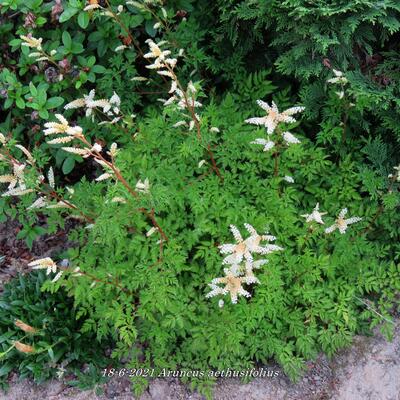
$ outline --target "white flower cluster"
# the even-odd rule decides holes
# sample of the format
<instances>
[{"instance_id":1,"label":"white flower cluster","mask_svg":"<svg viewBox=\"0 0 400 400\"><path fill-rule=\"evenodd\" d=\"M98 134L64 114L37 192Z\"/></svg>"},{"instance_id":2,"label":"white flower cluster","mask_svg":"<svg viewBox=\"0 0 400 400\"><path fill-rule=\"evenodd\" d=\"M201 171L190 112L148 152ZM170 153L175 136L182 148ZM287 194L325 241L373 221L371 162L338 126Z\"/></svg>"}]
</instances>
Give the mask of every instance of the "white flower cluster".
<instances>
[{"instance_id":1,"label":"white flower cluster","mask_svg":"<svg viewBox=\"0 0 400 400\"><path fill-rule=\"evenodd\" d=\"M65 260L61 261L59 265L55 262L49 257L45 257L45 258L34 260L27 265L33 268L32 269L46 269L46 275L49 275L51 273L57 273L52 280L52 282L56 282L63 275L64 271L61 267L68 267L68 261L67 265L63 265ZM72 276L77 277L82 276L82 274L79 267L77 267L71 272Z\"/></svg>"},{"instance_id":2,"label":"white flower cluster","mask_svg":"<svg viewBox=\"0 0 400 400\"><path fill-rule=\"evenodd\" d=\"M59 134L65 135L67 136L58 137L54 139L46 141L49 144L63 144L68 143L76 139L83 138L83 131L81 127L77 126L71 127L65 117L60 114L54 114L58 122L48 122L44 124L45 128L44 132L45 136Z\"/></svg>"},{"instance_id":3,"label":"white flower cluster","mask_svg":"<svg viewBox=\"0 0 400 400\"><path fill-rule=\"evenodd\" d=\"M45 128L44 133L46 136L56 134L65 134L69 136L67 136L53 140L48 141L48 144L68 143L74 139L82 136L82 128L78 126L71 127L66 119L60 114L54 114L59 122L48 122L44 124Z\"/></svg>"},{"instance_id":4,"label":"white flower cluster","mask_svg":"<svg viewBox=\"0 0 400 400\"><path fill-rule=\"evenodd\" d=\"M362 220L362 217L353 217L346 219L344 218L349 209L345 208L340 211L340 212L333 225L325 229L325 233L331 233L337 229L338 229L341 234L345 233L349 225L353 224ZM320 224L324 224L324 221L322 220L322 216L327 214L327 212L319 212L319 204L318 202L310 214L305 214L300 216L306 218L306 222L309 223L314 221Z\"/></svg>"},{"instance_id":5,"label":"white flower cluster","mask_svg":"<svg viewBox=\"0 0 400 400\"><path fill-rule=\"evenodd\" d=\"M338 91L340 92L335 92L337 96L341 99L344 97L345 93L344 88L348 81L347 79L341 71L333 69L333 74L334 72L335 77L327 80L328 83L334 84L338 85L337 84L341 85L342 90Z\"/></svg>"},{"instance_id":6,"label":"white flower cluster","mask_svg":"<svg viewBox=\"0 0 400 400\"><path fill-rule=\"evenodd\" d=\"M51 191L55 191L55 181L53 168L50 167L47 175L48 183L50 190L46 190L42 187L45 181L45 178L40 171L35 168L35 161L31 153L23 146L17 144L13 146L22 151L27 158L26 162L19 161L8 153L8 157L1 155L1 159L9 162L13 173L5 175L0 175L0 183L8 183L7 191L2 194L3 197L16 196L22 196L26 194L36 192L40 194L38 198L26 209L28 210L42 208L74 208L73 204L66 201L57 201L55 204L52 200L52 196L47 196ZM30 172L35 171L36 177L30 187L29 189L26 185L25 172L29 164L32 168ZM0 133L0 142L2 146L6 145L7 141L3 134ZM66 130L65 124L55 124L62 126L58 129Z\"/></svg>"},{"instance_id":7,"label":"white flower cluster","mask_svg":"<svg viewBox=\"0 0 400 400\"><path fill-rule=\"evenodd\" d=\"M243 288L243 284L248 284L260 283L254 273L254 269L258 269L263 265L269 261L264 258L256 261L253 258L253 254L267 255L275 251L283 250L281 247L273 244L267 244L261 245L262 241L270 242L276 239L273 235L259 235L252 225L248 224L244 225L250 236L244 239L236 226L232 225L230 227L232 233L236 241L236 244L224 244L219 247L221 254L227 254L222 263L231 267L224 269L225 276L213 279L209 285L212 290L205 296L208 298L220 295L225 295L230 294L232 303L237 303L238 296L251 297L250 293ZM222 283L223 287L219 286Z\"/></svg>"},{"instance_id":8,"label":"white flower cluster","mask_svg":"<svg viewBox=\"0 0 400 400\"><path fill-rule=\"evenodd\" d=\"M195 99L198 91L191 80L188 84L186 89L183 89L174 71L177 62L177 58L171 58L171 50L162 50L162 47L168 42L164 41L157 43L148 38L147 42L151 51L143 56L147 59L152 59L152 64L146 66L145 68L157 70L158 74L171 80L171 86L169 91L170 97L167 99L158 99L165 106L169 106L175 104L178 110L185 110L189 112L183 116L189 121L181 120L172 125L175 127L188 126L191 131L200 121L200 117L196 112L196 108L202 107L202 103ZM183 48L179 52L177 57L183 56ZM144 79L141 77L136 77L135 80L139 80Z\"/></svg>"},{"instance_id":9,"label":"white flower cluster","mask_svg":"<svg viewBox=\"0 0 400 400\"><path fill-rule=\"evenodd\" d=\"M327 80L328 83L337 84L343 84L341 85L348 83L348 81L347 79L341 71L333 69L333 74L334 72L335 77Z\"/></svg>"},{"instance_id":10,"label":"white flower cluster","mask_svg":"<svg viewBox=\"0 0 400 400\"><path fill-rule=\"evenodd\" d=\"M30 51L29 57L33 58L37 61L46 61L50 60L52 56L56 55L56 50L52 50L49 55L44 51L42 47L42 43L43 39L34 37L30 34L26 35L28 36L22 35L20 37L22 40L21 46L27 47L36 51ZM63 80L63 77L60 73L59 80Z\"/></svg>"},{"instance_id":11,"label":"white flower cluster","mask_svg":"<svg viewBox=\"0 0 400 400\"><path fill-rule=\"evenodd\" d=\"M95 99L95 91L93 88L89 93L82 98L77 99L65 105L64 108L66 110L70 109L85 108L86 112L85 113L87 117L92 117L92 120L94 120L93 110L98 109L102 109L102 112L109 117L113 117L113 120L111 122L105 121L99 124L110 123L115 123L119 121L121 117L120 114L120 97L114 92L110 99Z\"/></svg>"},{"instance_id":12,"label":"white flower cluster","mask_svg":"<svg viewBox=\"0 0 400 400\"><path fill-rule=\"evenodd\" d=\"M27 164L17 162L13 160L12 165L12 174L2 175L0 177L0 183L8 183L7 191L2 194L2 197L17 196L21 196L33 192L33 190L26 187L25 180L25 176L24 171L27 165Z\"/></svg>"},{"instance_id":13,"label":"white flower cluster","mask_svg":"<svg viewBox=\"0 0 400 400\"><path fill-rule=\"evenodd\" d=\"M29 263L28 266L32 267L32 269L46 269L46 275L48 275L51 273L56 273L58 268L56 263L51 259L51 258L48 257L36 260ZM60 270L58 272L53 279L52 282L56 282L62 275L64 271Z\"/></svg>"},{"instance_id":14,"label":"white flower cluster","mask_svg":"<svg viewBox=\"0 0 400 400\"><path fill-rule=\"evenodd\" d=\"M150 183L147 177L143 182L139 179L137 183L136 182L135 190L138 192L145 193L149 193L150 191Z\"/></svg>"},{"instance_id":15,"label":"white flower cluster","mask_svg":"<svg viewBox=\"0 0 400 400\"><path fill-rule=\"evenodd\" d=\"M397 171L393 174L389 174L388 177L389 178L393 179L399 182L400 182L400 165L393 167L393 169Z\"/></svg>"},{"instance_id":16,"label":"white flower cluster","mask_svg":"<svg viewBox=\"0 0 400 400\"><path fill-rule=\"evenodd\" d=\"M271 106L267 103L261 100L257 100L257 104L267 113L264 117L253 117L244 121L247 123L265 127L268 135L272 135L280 123L293 123L297 120L292 116L303 111L305 107L292 107L280 113L276 104L272 102ZM251 142L251 144L256 144L264 146L264 151L267 151L271 149L275 146L276 142L272 140L262 138L258 138ZM293 134L288 131L281 132L280 134L285 144L288 145L300 143L300 140L296 138Z\"/></svg>"},{"instance_id":17,"label":"white flower cluster","mask_svg":"<svg viewBox=\"0 0 400 400\"><path fill-rule=\"evenodd\" d=\"M21 35L20 37L23 41L21 45L27 47L35 49L39 51L42 51L42 43L43 39L41 38L38 39L33 37L34 36L27 36Z\"/></svg>"},{"instance_id":18,"label":"white flower cluster","mask_svg":"<svg viewBox=\"0 0 400 400\"><path fill-rule=\"evenodd\" d=\"M74 208L74 205L67 201L60 199L54 203L53 197L50 193L55 191L55 181L53 167L49 168L47 176L48 183L46 189L45 178L40 171L35 166L35 161L31 153L23 146L17 144L13 146L22 151L27 158L26 162L19 161L10 155L8 158L1 155L1 160L6 160L10 163L12 170L12 174L0 175L0 183L8 183L7 191L2 194L3 197L16 196L21 196L30 193L36 192L40 195L31 205L27 207L27 210L43 208ZM25 173L29 164L32 167L30 173L35 172L36 176L29 189L26 184ZM55 129L54 126L57 125L60 130L65 131L71 129L66 127L65 123L54 123L50 129ZM4 146L7 142L5 136L0 133L0 143ZM71 194L72 189L67 188L67 192Z\"/></svg>"},{"instance_id":19,"label":"white flower cluster","mask_svg":"<svg viewBox=\"0 0 400 400\"><path fill-rule=\"evenodd\" d=\"M113 171L112 166L114 159L118 152L117 146L116 142L112 144L107 154L111 157L112 163L105 160L101 155L103 148L99 143L90 144L84 135L81 127L77 126L71 127L66 119L60 114L55 115L59 122L49 122L44 125L47 129L43 130L45 135L51 135L58 134L65 135L51 140L47 141L48 144L63 144L71 142L77 139L83 144L83 147L72 146L68 147L62 147L62 150L72 154L76 154L81 156L84 158L93 157L94 161L101 165L106 171L98 177L95 181L102 181L114 177L115 167Z\"/></svg>"},{"instance_id":20,"label":"white flower cluster","mask_svg":"<svg viewBox=\"0 0 400 400\"><path fill-rule=\"evenodd\" d=\"M308 214L300 215L305 218L307 223L314 221L320 224L324 224L322 217L324 215L328 213L326 212L322 212L322 214L319 210L319 203L317 203L312 212L310 213L312 214Z\"/></svg>"},{"instance_id":21,"label":"white flower cluster","mask_svg":"<svg viewBox=\"0 0 400 400\"><path fill-rule=\"evenodd\" d=\"M157 69L158 74L168 76L172 78L170 70L175 68L177 62L177 58L172 58L168 56L172 55L170 50L163 50L160 48L168 42L166 41L161 41L156 44L152 39L145 40L149 47L150 51L144 55L144 58L149 59L153 59L153 63L145 67L151 69Z\"/></svg>"},{"instance_id":22,"label":"white flower cluster","mask_svg":"<svg viewBox=\"0 0 400 400\"><path fill-rule=\"evenodd\" d=\"M12 173L8 174L0 175L0 183L4 183L8 184L7 191L2 193L2 197L21 196L33 192L33 189L27 188L25 180L25 170L28 164L32 165L34 164L34 160L31 153L23 146L18 144L14 146L22 151L27 157L27 162L25 163L20 162L13 158L8 160L11 163ZM4 146L7 144L7 140L5 136L0 133L0 146ZM8 159L2 155L1 154L0 160L6 160Z\"/></svg>"},{"instance_id":23,"label":"white flower cluster","mask_svg":"<svg viewBox=\"0 0 400 400\"><path fill-rule=\"evenodd\" d=\"M326 229L325 228L325 233L330 233L338 229L341 234L345 233L349 225L353 224L362 220L362 218L360 217L353 217L346 219L344 218L348 211L346 207L340 211L340 212L334 224Z\"/></svg>"},{"instance_id":24,"label":"white flower cluster","mask_svg":"<svg viewBox=\"0 0 400 400\"><path fill-rule=\"evenodd\" d=\"M31 36L27 36L21 35L20 37L22 40L21 46L23 46L31 48L35 50L29 54L29 57L35 58L37 62L38 61L44 61L48 60L48 58L45 54L42 49L42 43L43 39L41 38L35 38Z\"/></svg>"}]
</instances>

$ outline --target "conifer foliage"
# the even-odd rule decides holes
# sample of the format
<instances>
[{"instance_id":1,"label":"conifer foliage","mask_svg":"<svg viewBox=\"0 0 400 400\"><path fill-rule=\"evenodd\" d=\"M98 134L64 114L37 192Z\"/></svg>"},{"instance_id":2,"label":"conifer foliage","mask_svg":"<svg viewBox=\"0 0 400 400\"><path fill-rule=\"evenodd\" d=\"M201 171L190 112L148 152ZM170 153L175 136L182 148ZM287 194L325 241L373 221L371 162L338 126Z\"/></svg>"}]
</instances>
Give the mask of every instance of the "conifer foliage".
<instances>
[{"instance_id":1,"label":"conifer foliage","mask_svg":"<svg viewBox=\"0 0 400 400\"><path fill-rule=\"evenodd\" d=\"M211 5L215 13L203 14L204 1L171 1L85 2L77 0L52 4L31 0L26 5L7 1L0 11L13 22L4 28L9 50L17 50L15 59L7 51L0 79L5 95L1 108L7 119L0 125L1 203L4 217L18 218L23 227L19 235L30 246L42 234L55 232L69 219L79 221L69 237L73 246L64 254L34 258L27 265L32 269L44 269L47 279L42 288L50 297L62 291L74 300L74 315L82 322L81 333L114 340L113 358L128 360L128 368L199 370L248 368L276 360L293 380L300 375L305 361L322 351L330 355L350 343L354 334L367 332L378 323L390 338L400 285L399 248L400 161L398 152L396 44L393 39L400 26L397 2L331 1L217 1ZM212 378L193 378L193 385L209 395ZM132 378L138 389L147 383L139 376ZM4 337L2 358L6 356L10 343ZM16 9L21 13L16 20L10 19ZM22 351L27 358L33 351Z\"/></svg>"}]
</instances>

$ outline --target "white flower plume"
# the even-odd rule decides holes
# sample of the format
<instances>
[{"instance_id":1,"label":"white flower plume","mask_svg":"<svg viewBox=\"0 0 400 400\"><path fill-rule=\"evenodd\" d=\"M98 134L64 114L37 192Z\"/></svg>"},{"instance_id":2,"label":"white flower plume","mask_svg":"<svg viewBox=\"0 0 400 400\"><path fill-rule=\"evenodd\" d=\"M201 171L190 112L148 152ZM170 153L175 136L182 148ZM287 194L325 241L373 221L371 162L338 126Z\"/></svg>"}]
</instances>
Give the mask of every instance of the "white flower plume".
<instances>
[{"instance_id":1,"label":"white flower plume","mask_svg":"<svg viewBox=\"0 0 400 400\"><path fill-rule=\"evenodd\" d=\"M38 39L31 36L27 36L21 35L20 38L24 41L20 44L23 46L24 46L37 49L39 51L43 50L42 49L41 44L42 46L42 38L38 38Z\"/></svg>"},{"instance_id":2,"label":"white flower plume","mask_svg":"<svg viewBox=\"0 0 400 400\"><path fill-rule=\"evenodd\" d=\"M335 77L327 80L328 83L337 84L341 84L343 85L347 83L348 81L346 77L344 76L343 72L333 69L333 74L334 72Z\"/></svg>"},{"instance_id":3,"label":"white flower plume","mask_svg":"<svg viewBox=\"0 0 400 400\"><path fill-rule=\"evenodd\" d=\"M46 269L46 273L47 275L51 273L51 272L55 273L57 270L57 264L50 258L48 257L36 260L29 263L28 266L32 267L32 269Z\"/></svg>"},{"instance_id":4,"label":"white flower plume","mask_svg":"<svg viewBox=\"0 0 400 400\"><path fill-rule=\"evenodd\" d=\"M237 303L238 296L251 297L250 293L243 288L242 283L248 283L248 278L244 277L239 277L232 273L229 269L225 268L224 271L226 276L222 277L213 279L209 285L212 290L206 294L206 298L213 297L219 295L225 295L230 294L231 300L233 304ZM224 287L218 286L218 285L223 283Z\"/></svg>"},{"instance_id":5,"label":"white flower plume","mask_svg":"<svg viewBox=\"0 0 400 400\"><path fill-rule=\"evenodd\" d=\"M139 192L145 193L149 193L150 189L150 184L148 179L146 178L143 183L140 179L136 184L135 189Z\"/></svg>"},{"instance_id":6,"label":"white flower plume","mask_svg":"<svg viewBox=\"0 0 400 400\"><path fill-rule=\"evenodd\" d=\"M346 207L340 211L340 212L334 224L325 230L325 233L330 233L338 229L341 234L345 233L349 225L353 224L362 220L362 218L360 217L353 217L346 219L344 219L344 218L348 211Z\"/></svg>"},{"instance_id":7,"label":"white flower plume","mask_svg":"<svg viewBox=\"0 0 400 400\"><path fill-rule=\"evenodd\" d=\"M275 145L276 144L272 141L260 138L259 138L249 143L252 144L263 145L264 147L263 151L268 151L274 147Z\"/></svg>"},{"instance_id":8,"label":"white flower plume","mask_svg":"<svg viewBox=\"0 0 400 400\"><path fill-rule=\"evenodd\" d=\"M55 114L56 117L59 122L48 122L44 124L45 128L44 133L47 137L47 135L56 134L65 134L70 135L76 137L80 137L82 134L82 128L78 126L71 127L66 119L60 114Z\"/></svg>"},{"instance_id":9,"label":"white flower plume","mask_svg":"<svg viewBox=\"0 0 400 400\"><path fill-rule=\"evenodd\" d=\"M245 229L249 232L250 236L244 240L236 226L232 225L230 227L232 233L237 243L235 244L224 244L219 246L221 254L230 254L223 260L223 264L239 264L244 259L250 262L253 262L253 253L266 255L274 251L283 250L280 246L268 244L263 246L260 246L261 241L274 241L276 237L269 235L259 235L253 227L249 224L245 224Z\"/></svg>"},{"instance_id":10,"label":"white flower plume","mask_svg":"<svg viewBox=\"0 0 400 400\"><path fill-rule=\"evenodd\" d=\"M167 57L171 54L171 50L162 50L161 47L167 42L163 41L156 44L153 40L149 39L145 42L149 45L150 51L144 55L144 58L149 59L154 59L151 65L146 66L146 68L151 69L157 69L164 68L166 63L173 68L176 63L176 59L168 59Z\"/></svg>"},{"instance_id":11,"label":"white flower plume","mask_svg":"<svg viewBox=\"0 0 400 400\"><path fill-rule=\"evenodd\" d=\"M299 141L294 135L287 131L286 131L282 133L283 138L286 144L288 145L292 144L296 144L300 143L300 139Z\"/></svg>"},{"instance_id":12,"label":"white flower plume","mask_svg":"<svg viewBox=\"0 0 400 400\"><path fill-rule=\"evenodd\" d=\"M65 109L87 108L85 113L86 117L94 117L93 110L97 108L102 109L102 112L110 116L119 114L120 101L120 97L114 92L110 99L95 99L95 91L93 88L88 95L84 95L83 98L79 98L65 105L64 108Z\"/></svg>"},{"instance_id":13,"label":"white flower plume","mask_svg":"<svg viewBox=\"0 0 400 400\"><path fill-rule=\"evenodd\" d=\"M269 261L265 259L253 261L253 254L260 254L265 255L283 249L279 246L267 243L261 246L262 241L269 242L273 241L277 238L271 235L260 235L252 225L245 223L244 225L249 235L245 240L236 226L230 224L230 229L235 239L236 244L224 244L219 247L221 254L229 254L224 258L223 263L225 265L229 264L229 268L224 268L225 276L213 279L209 285L212 290L205 296L208 298L220 295L230 294L232 303L236 303L239 296L250 297L250 293L242 287L243 284L256 284L260 283L259 279L254 275L254 270L260 268ZM219 286L219 284L224 284L224 286Z\"/></svg>"},{"instance_id":14,"label":"white flower plume","mask_svg":"<svg viewBox=\"0 0 400 400\"><path fill-rule=\"evenodd\" d=\"M312 214L308 214L300 215L305 218L306 218L306 223L314 221L320 224L324 224L322 217L324 215L328 213L326 212L322 212L322 214L319 210L319 203L317 203L312 212L310 213Z\"/></svg>"},{"instance_id":15,"label":"white flower plume","mask_svg":"<svg viewBox=\"0 0 400 400\"><path fill-rule=\"evenodd\" d=\"M292 123L297 121L293 117L293 115L302 112L304 109L304 107L292 107L281 113L280 114L277 105L272 101L271 106L267 103L261 100L257 100L257 104L268 113L263 117L256 117L248 119L244 122L257 125L265 126L268 134L272 134L280 122L281 123Z\"/></svg>"}]
</instances>

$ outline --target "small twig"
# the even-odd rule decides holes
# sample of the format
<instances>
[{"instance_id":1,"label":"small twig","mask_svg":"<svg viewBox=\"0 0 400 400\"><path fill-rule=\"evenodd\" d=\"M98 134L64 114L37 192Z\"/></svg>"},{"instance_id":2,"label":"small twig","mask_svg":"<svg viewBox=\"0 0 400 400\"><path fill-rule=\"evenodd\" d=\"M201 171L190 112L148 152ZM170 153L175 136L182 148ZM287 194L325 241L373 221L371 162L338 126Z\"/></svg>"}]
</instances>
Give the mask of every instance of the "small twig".
<instances>
[{"instance_id":1,"label":"small twig","mask_svg":"<svg viewBox=\"0 0 400 400\"><path fill-rule=\"evenodd\" d=\"M274 154L274 177L277 177L279 173L279 151L276 151Z\"/></svg>"},{"instance_id":2,"label":"small twig","mask_svg":"<svg viewBox=\"0 0 400 400\"><path fill-rule=\"evenodd\" d=\"M385 317L373 308L366 302L354 295L352 296L361 302L370 310L382 318L386 321L394 325L396 324L391 320Z\"/></svg>"},{"instance_id":3,"label":"small twig","mask_svg":"<svg viewBox=\"0 0 400 400\"><path fill-rule=\"evenodd\" d=\"M19 15L21 12L22 11L18 11L12 14L7 16L7 18L14 18L14 17Z\"/></svg>"},{"instance_id":4,"label":"small twig","mask_svg":"<svg viewBox=\"0 0 400 400\"><path fill-rule=\"evenodd\" d=\"M122 291L131 295L134 295L134 293L128 289L115 282L113 282L106 280L100 279L91 274L87 272L84 272L80 270L74 274L77 274L89 277L91 279L96 282L107 284L113 286Z\"/></svg>"},{"instance_id":5,"label":"small twig","mask_svg":"<svg viewBox=\"0 0 400 400\"><path fill-rule=\"evenodd\" d=\"M211 146L209 145L208 144L207 151L210 157L212 165L212 168L215 172L219 178L223 183L224 179L221 174L216 164L213 153L211 150Z\"/></svg>"},{"instance_id":6,"label":"small twig","mask_svg":"<svg viewBox=\"0 0 400 400\"><path fill-rule=\"evenodd\" d=\"M90 151L91 155L100 160L110 168L113 172L118 181L120 181L123 185L136 200L139 196L136 190L133 189L122 175L117 167L115 167L114 163L109 161L104 158L100 152L96 151ZM154 214L154 209L149 212L144 208L140 208L137 210L147 216L151 221L153 225L158 231L162 238L168 243L168 239L161 227L156 220ZM84 136L78 137L84 144L90 148L91 144L88 142Z\"/></svg>"},{"instance_id":7,"label":"small twig","mask_svg":"<svg viewBox=\"0 0 400 400\"><path fill-rule=\"evenodd\" d=\"M195 112L194 98L191 104L186 92L182 86L176 75L171 67L165 62L165 66L171 74L172 78L176 83L183 96L186 107L195 125L197 133L197 137L200 143L202 143L202 139L201 130L200 124ZM221 181L223 181L223 178L218 168L210 145L207 145L207 152L210 157L212 163L212 167L215 172Z\"/></svg>"}]
</instances>

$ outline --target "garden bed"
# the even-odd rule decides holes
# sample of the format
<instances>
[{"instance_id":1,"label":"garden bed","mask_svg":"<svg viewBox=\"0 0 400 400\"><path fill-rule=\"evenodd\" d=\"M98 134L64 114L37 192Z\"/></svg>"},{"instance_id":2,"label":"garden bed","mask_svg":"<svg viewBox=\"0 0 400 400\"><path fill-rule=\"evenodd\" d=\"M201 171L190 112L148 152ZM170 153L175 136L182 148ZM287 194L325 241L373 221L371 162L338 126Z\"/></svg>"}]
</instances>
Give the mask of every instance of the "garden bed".
<instances>
[{"instance_id":1,"label":"garden bed","mask_svg":"<svg viewBox=\"0 0 400 400\"><path fill-rule=\"evenodd\" d=\"M0 388L11 386L8 396L19 397L23 391L34 397L93 396L88 390L103 389L103 397L134 396L128 391L149 398L269 398L352 399L378 396L392 400L396 387L400 295L400 73L400 5L390 0L383 0L378 4L356 0L286 0L282 2L258 0L1 0L0 9L0 223ZM255 377L253 382L239 383L234 374ZM273 376L260 378L269 362Z\"/></svg>"}]
</instances>

